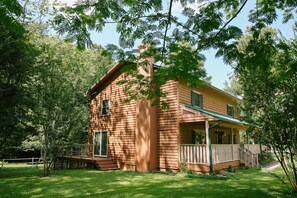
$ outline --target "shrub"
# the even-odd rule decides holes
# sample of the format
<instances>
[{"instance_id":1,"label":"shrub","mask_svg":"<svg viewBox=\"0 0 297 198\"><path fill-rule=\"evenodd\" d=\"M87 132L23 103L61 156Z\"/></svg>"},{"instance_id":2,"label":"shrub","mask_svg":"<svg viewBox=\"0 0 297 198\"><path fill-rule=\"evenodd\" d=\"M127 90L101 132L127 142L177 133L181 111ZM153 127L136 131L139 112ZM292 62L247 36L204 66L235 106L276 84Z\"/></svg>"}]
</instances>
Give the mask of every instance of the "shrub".
<instances>
[{"instance_id":1,"label":"shrub","mask_svg":"<svg viewBox=\"0 0 297 198\"><path fill-rule=\"evenodd\" d=\"M271 163L276 161L276 160L270 152L261 152L263 153L259 154L259 164L262 166L264 166Z\"/></svg>"}]
</instances>

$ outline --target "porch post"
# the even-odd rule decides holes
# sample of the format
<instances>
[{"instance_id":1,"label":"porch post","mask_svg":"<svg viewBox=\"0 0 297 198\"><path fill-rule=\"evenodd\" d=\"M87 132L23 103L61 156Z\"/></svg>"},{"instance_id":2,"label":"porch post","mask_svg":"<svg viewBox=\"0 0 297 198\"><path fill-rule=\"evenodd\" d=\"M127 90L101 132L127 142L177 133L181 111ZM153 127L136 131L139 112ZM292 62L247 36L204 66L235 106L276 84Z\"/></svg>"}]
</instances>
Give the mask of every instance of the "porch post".
<instances>
[{"instance_id":1,"label":"porch post","mask_svg":"<svg viewBox=\"0 0 297 198\"><path fill-rule=\"evenodd\" d=\"M207 120L205 122L206 139L206 156L208 160L208 163L210 167L210 171L211 173L213 168L212 155L212 149L211 140L209 128L209 124Z\"/></svg>"},{"instance_id":2,"label":"porch post","mask_svg":"<svg viewBox=\"0 0 297 198\"><path fill-rule=\"evenodd\" d=\"M231 128L231 141L232 155L232 159L234 162L234 148L233 141L234 143L233 136L233 128Z\"/></svg>"}]
</instances>

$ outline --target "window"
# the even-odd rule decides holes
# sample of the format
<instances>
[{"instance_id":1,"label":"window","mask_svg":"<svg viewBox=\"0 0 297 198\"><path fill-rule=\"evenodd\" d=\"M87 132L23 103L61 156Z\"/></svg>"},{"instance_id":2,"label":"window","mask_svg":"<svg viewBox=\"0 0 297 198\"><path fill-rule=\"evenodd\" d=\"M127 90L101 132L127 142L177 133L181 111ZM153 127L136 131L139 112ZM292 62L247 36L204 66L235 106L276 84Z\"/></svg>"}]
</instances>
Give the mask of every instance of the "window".
<instances>
[{"instance_id":1,"label":"window","mask_svg":"<svg viewBox=\"0 0 297 198\"><path fill-rule=\"evenodd\" d=\"M198 130L194 129L192 132L192 144L206 144L206 133L203 131Z\"/></svg>"},{"instance_id":2,"label":"window","mask_svg":"<svg viewBox=\"0 0 297 198\"><path fill-rule=\"evenodd\" d=\"M107 98L106 100L102 100L101 105L101 115L104 116L108 115L109 113L109 101Z\"/></svg>"},{"instance_id":3,"label":"window","mask_svg":"<svg viewBox=\"0 0 297 198\"><path fill-rule=\"evenodd\" d=\"M191 100L192 106L197 107L203 108L203 98L202 94L200 94L196 92L192 91L191 94Z\"/></svg>"},{"instance_id":4,"label":"window","mask_svg":"<svg viewBox=\"0 0 297 198\"><path fill-rule=\"evenodd\" d=\"M217 136L217 144L223 144L223 137L227 135L226 134L224 131L217 131L215 132Z\"/></svg>"},{"instance_id":5,"label":"window","mask_svg":"<svg viewBox=\"0 0 297 198\"><path fill-rule=\"evenodd\" d=\"M233 117L234 117L234 107L230 105L227 105L227 115Z\"/></svg>"}]
</instances>

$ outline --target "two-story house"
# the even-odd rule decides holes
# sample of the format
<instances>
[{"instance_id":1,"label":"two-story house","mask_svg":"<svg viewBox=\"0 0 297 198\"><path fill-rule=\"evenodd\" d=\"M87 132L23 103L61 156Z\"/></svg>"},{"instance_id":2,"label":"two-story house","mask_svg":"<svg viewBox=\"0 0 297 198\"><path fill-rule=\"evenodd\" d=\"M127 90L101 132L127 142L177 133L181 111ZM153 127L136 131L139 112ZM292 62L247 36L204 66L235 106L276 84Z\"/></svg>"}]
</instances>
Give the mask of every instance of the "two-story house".
<instances>
[{"instance_id":1,"label":"two-story house","mask_svg":"<svg viewBox=\"0 0 297 198\"><path fill-rule=\"evenodd\" d=\"M120 169L146 172L144 171L163 170L179 171L181 164L186 164L191 170L202 172L210 172L211 170L222 169L232 166L238 166L242 163L256 164L256 154L259 150L256 146L252 152L239 146L240 140L239 131L248 129L247 124L234 117L234 110L239 100L231 95L211 85L206 83L196 88L190 88L185 81L178 79L174 81L170 81L161 88L167 92L166 101L169 105L169 109L165 110L161 110L159 106L154 107L150 105L150 101L139 101L125 102L126 94L124 91L124 86L117 83L120 80L128 78L127 74L123 73L120 69L126 66L118 63L98 82L87 93L90 97L90 121L88 134L89 138L89 144L93 144L93 156L100 158L109 158L114 160ZM154 72L152 64L149 72Z\"/></svg>"}]
</instances>

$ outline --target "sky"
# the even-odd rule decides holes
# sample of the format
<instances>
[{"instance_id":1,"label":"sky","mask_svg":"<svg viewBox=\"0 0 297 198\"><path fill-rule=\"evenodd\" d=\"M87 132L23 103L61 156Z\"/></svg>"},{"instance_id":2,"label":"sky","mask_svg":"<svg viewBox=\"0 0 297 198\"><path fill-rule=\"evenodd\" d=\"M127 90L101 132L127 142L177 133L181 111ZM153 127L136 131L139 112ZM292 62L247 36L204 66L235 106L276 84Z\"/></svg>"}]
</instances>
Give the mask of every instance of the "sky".
<instances>
[{"instance_id":1,"label":"sky","mask_svg":"<svg viewBox=\"0 0 297 198\"><path fill-rule=\"evenodd\" d=\"M224 86L224 82L229 80L230 75L233 73L233 69L228 65L224 64L222 58L215 58L216 50L210 48L210 50L202 52L206 57L205 68L208 76L212 76L211 84L223 90ZM110 43L114 44L118 44L118 34L116 33L115 24L107 24L103 31L100 33L95 32L91 32L91 37L93 42L99 44L104 47L106 44ZM248 15L249 11L253 8L255 2L253 0L248 2L247 4L239 14L229 25L234 25L241 28L243 32L250 24L248 20ZM282 32L285 37L289 38L293 37L292 23L284 25L280 21L276 21L273 25L274 27L282 29ZM182 8L179 4L174 4L173 11L176 16L180 15ZM69 5L73 5L76 0L60 0L60 1ZM169 5L168 0L163 0L165 7Z\"/></svg>"}]
</instances>

